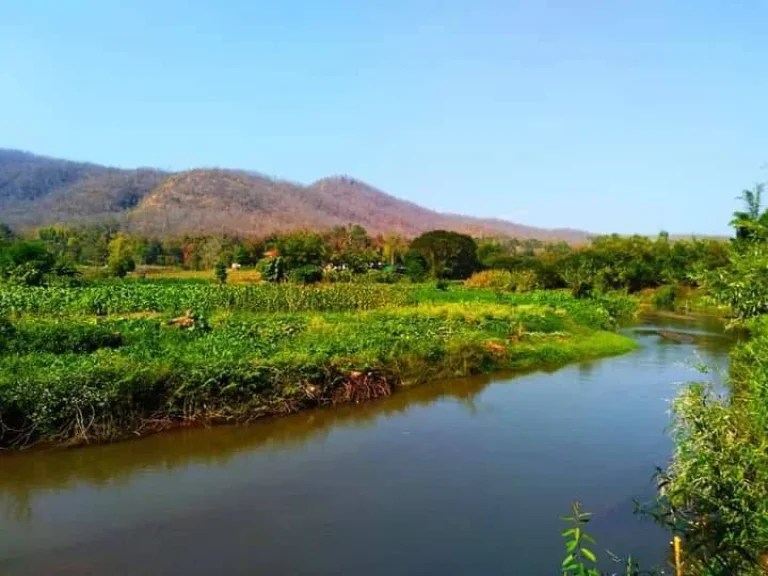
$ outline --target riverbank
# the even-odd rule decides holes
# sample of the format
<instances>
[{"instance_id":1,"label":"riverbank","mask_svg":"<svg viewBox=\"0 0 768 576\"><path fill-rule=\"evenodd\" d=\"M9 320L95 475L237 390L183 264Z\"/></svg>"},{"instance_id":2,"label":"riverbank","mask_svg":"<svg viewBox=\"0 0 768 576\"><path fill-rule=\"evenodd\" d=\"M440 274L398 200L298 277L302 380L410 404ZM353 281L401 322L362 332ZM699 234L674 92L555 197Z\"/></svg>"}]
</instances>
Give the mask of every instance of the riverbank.
<instances>
[{"instance_id":1,"label":"riverbank","mask_svg":"<svg viewBox=\"0 0 768 576\"><path fill-rule=\"evenodd\" d=\"M352 286L327 288L277 287L222 287L144 282L127 284L94 296L94 287L64 289L0 295L10 320L5 322L0 343L0 447L21 449L38 443L73 444L110 441L179 426L225 422L242 422L265 416L281 415L320 405L361 402L391 394L394 389L431 380L501 370L563 365L572 361L621 354L636 348L633 339L612 332L616 316L632 308L624 299L576 300L563 293L500 294L493 291L453 287L446 291L426 286ZM199 305L179 315L191 300Z\"/></svg>"},{"instance_id":2,"label":"riverbank","mask_svg":"<svg viewBox=\"0 0 768 576\"><path fill-rule=\"evenodd\" d=\"M727 345L715 339L697 344L671 344L658 337L652 329L695 330L693 325L672 321L627 329L640 344L638 351L608 359L575 363L556 370L501 372L461 379L440 380L398 389L392 396L372 402L308 410L284 417L262 419L249 425L183 428L131 441L73 450L40 449L0 455L0 515L0 529L5 535L0 553L0 573L62 575L76 567L80 573L105 574L124 572L247 573L254 565L271 574L312 573L356 574L373 565L375 574L416 573L435 562L446 540L467 542L439 566L443 574L501 573L510 566L523 574L546 574L563 554L561 515L575 497L595 514L587 529L599 542L594 552L604 559L607 573L614 567L603 550L632 556L645 567L664 564L669 537L661 528L633 514L634 500L645 502L656 493L650 473L669 458L668 400L691 375L690 363L696 354L719 366L726 361ZM294 542L309 542L302 554L285 554ZM179 558L179 545L192 551Z\"/></svg>"}]
</instances>

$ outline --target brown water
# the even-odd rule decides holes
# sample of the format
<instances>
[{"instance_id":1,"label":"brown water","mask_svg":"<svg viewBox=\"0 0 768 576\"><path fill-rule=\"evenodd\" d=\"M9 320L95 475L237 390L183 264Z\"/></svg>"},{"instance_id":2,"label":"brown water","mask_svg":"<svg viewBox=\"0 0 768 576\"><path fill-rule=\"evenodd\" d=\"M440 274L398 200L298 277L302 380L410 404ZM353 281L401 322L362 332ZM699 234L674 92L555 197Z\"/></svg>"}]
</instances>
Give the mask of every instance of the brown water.
<instances>
[{"instance_id":1,"label":"brown water","mask_svg":"<svg viewBox=\"0 0 768 576\"><path fill-rule=\"evenodd\" d=\"M647 563L664 562L668 537L657 527L633 514L633 498L646 499L653 495L652 473L669 458L668 402L683 381L703 378L690 367L702 360L725 369L730 341L719 335L717 327L666 320L658 323L712 336L690 344L671 342L645 332L636 335L643 348L626 356L568 366L557 371L441 382L410 389L373 404L315 411L247 426L177 431L127 443L66 451L54 451L0 456L0 574L82 575L239 574L555 574L562 556L561 517L575 497L596 514L592 530L598 540L597 549L637 555Z\"/></svg>"}]
</instances>

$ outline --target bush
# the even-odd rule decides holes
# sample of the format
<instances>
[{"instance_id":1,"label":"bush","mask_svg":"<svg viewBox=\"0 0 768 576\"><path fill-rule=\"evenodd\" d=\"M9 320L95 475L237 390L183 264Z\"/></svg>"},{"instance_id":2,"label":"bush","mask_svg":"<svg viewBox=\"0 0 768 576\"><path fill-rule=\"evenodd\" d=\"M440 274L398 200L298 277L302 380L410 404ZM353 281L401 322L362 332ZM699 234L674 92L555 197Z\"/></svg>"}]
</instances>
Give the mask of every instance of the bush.
<instances>
[{"instance_id":1,"label":"bush","mask_svg":"<svg viewBox=\"0 0 768 576\"><path fill-rule=\"evenodd\" d=\"M661 286L653 297L653 304L656 309L665 310L673 310L676 298L676 290L674 286Z\"/></svg>"},{"instance_id":2,"label":"bush","mask_svg":"<svg viewBox=\"0 0 768 576\"><path fill-rule=\"evenodd\" d=\"M130 256L121 255L116 257L111 257L108 263L109 270L112 275L118 278L123 278L130 272L134 271L136 267L135 260Z\"/></svg>"},{"instance_id":3,"label":"bush","mask_svg":"<svg viewBox=\"0 0 768 576\"><path fill-rule=\"evenodd\" d=\"M299 267L291 271L289 275L289 281L294 283L305 284L313 284L319 282L323 277L323 270L318 266L309 264Z\"/></svg>"},{"instance_id":4,"label":"bush","mask_svg":"<svg viewBox=\"0 0 768 576\"><path fill-rule=\"evenodd\" d=\"M520 270L512 273L511 283L512 289L516 292L529 292L537 289L540 287L538 277L535 271L531 270Z\"/></svg>"},{"instance_id":5,"label":"bush","mask_svg":"<svg viewBox=\"0 0 768 576\"><path fill-rule=\"evenodd\" d=\"M429 267L426 259L422 254L415 250L409 250L403 258L403 264L406 276L413 282L421 282L425 280L427 276Z\"/></svg>"},{"instance_id":6,"label":"bush","mask_svg":"<svg viewBox=\"0 0 768 576\"><path fill-rule=\"evenodd\" d=\"M282 257L278 256L276 257L270 257L261 259L256 265L256 271L260 274L261 278L269 282L281 282L285 280L286 275L285 262Z\"/></svg>"},{"instance_id":7,"label":"bush","mask_svg":"<svg viewBox=\"0 0 768 576\"><path fill-rule=\"evenodd\" d=\"M35 320L34 322L22 322L13 327L12 338L8 340L5 347L8 351L21 354L36 353L66 354L71 353L89 353L102 348L117 348L124 344L120 333L103 326L87 323L55 322Z\"/></svg>"},{"instance_id":8,"label":"bush","mask_svg":"<svg viewBox=\"0 0 768 576\"><path fill-rule=\"evenodd\" d=\"M15 336L16 331L14 326L9 319L2 315L0 315L0 352L3 352L9 348L11 342Z\"/></svg>"},{"instance_id":9,"label":"bush","mask_svg":"<svg viewBox=\"0 0 768 576\"><path fill-rule=\"evenodd\" d=\"M505 290L517 292L527 292L532 291L538 288L538 281L537 274L532 270L518 270L514 271L502 270L486 270L472 275L464 284L470 287L491 288L499 290Z\"/></svg>"},{"instance_id":10,"label":"bush","mask_svg":"<svg viewBox=\"0 0 768 576\"><path fill-rule=\"evenodd\" d=\"M323 272L323 280L330 283L352 283L355 279L355 274L350 270L341 270L331 269Z\"/></svg>"},{"instance_id":11,"label":"bush","mask_svg":"<svg viewBox=\"0 0 768 576\"><path fill-rule=\"evenodd\" d=\"M216 263L215 270L215 274L217 281L221 284L226 284L228 275L227 270L227 265L224 260L220 260Z\"/></svg>"},{"instance_id":12,"label":"bush","mask_svg":"<svg viewBox=\"0 0 768 576\"><path fill-rule=\"evenodd\" d=\"M476 288L492 288L504 290L512 290L513 276L511 272L506 270L485 270L474 274L464 282L466 286Z\"/></svg>"},{"instance_id":13,"label":"bush","mask_svg":"<svg viewBox=\"0 0 768 576\"><path fill-rule=\"evenodd\" d=\"M394 284L400 281L401 275L389 270L370 270L360 277L364 280L362 281L385 284Z\"/></svg>"}]
</instances>

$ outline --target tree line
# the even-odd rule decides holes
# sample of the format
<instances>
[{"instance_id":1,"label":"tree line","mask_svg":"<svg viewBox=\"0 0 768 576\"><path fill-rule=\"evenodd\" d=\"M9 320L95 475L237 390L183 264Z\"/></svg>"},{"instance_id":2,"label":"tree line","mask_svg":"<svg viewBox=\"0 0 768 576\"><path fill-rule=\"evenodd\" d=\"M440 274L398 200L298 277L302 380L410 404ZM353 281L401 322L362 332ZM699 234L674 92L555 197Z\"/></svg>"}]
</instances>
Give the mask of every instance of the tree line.
<instances>
[{"instance_id":1,"label":"tree line","mask_svg":"<svg viewBox=\"0 0 768 576\"><path fill-rule=\"evenodd\" d=\"M339 226L323 232L301 231L258 238L241 238L233 236L191 236L160 238L135 235L120 230L116 225L103 225L45 227L24 236L16 235L9 227L0 225L0 277L32 284L41 283L52 277L73 277L82 266L99 267L111 276L122 277L142 266L176 267L191 270L215 270L219 279L226 280L226 270L232 267L256 267L266 280L311 282L325 278L332 280L377 271L382 281L393 281L400 277L416 281L428 279L464 279L481 270L502 270L510 273L518 289L548 289L569 288L577 295L616 290L634 292L667 284L686 284L695 286L703 273L723 268L729 263L728 242L706 239L672 240L664 231L656 237L608 235L595 237L588 245L573 246L563 242L545 242L531 239L497 238L475 239L467 235L442 230L430 231L410 240L396 234L372 236L360 225ZM737 237L757 232L739 231Z\"/></svg>"}]
</instances>

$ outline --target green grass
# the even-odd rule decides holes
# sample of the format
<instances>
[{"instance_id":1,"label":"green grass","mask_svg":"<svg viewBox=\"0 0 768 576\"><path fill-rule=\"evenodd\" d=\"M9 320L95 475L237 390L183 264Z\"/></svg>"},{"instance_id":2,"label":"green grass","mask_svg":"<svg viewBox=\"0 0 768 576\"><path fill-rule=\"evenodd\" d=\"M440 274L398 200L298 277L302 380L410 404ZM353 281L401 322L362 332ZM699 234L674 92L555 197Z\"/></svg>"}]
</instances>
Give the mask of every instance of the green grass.
<instances>
[{"instance_id":1,"label":"green grass","mask_svg":"<svg viewBox=\"0 0 768 576\"><path fill-rule=\"evenodd\" d=\"M329 287L266 286L257 290L146 282L128 282L116 285L87 287L34 291L26 296L0 287L0 298L13 301L11 323L0 331L0 446L21 446L41 442L103 441L196 420L241 421L269 414L281 414L316 405L368 399L387 394L398 386L501 369L524 369L628 352L635 341L608 331L615 323L608 301L578 301L563 293L500 294L454 286L446 291L419 285L391 286L344 285ZM196 312L193 326L183 329L167 324L174 314L189 307ZM94 314L94 292L109 303ZM189 305L205 296L210 298L197 308Z\"/></svg>"}]
</instances>

